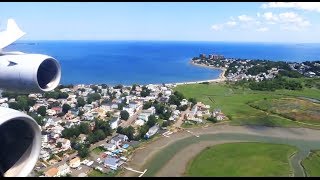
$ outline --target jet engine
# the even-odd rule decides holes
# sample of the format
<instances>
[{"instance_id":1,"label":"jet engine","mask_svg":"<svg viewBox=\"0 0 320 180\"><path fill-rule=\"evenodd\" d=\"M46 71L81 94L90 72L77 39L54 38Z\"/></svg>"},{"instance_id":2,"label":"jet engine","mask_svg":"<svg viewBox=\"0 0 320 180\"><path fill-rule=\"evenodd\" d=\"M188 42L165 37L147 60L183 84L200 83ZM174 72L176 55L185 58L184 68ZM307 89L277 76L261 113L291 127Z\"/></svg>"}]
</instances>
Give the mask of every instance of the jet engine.
<instances>
[{"instance_id":1,"label":"jet engine","mask_svg":"<svg viewBox=\"0 0 320 180\"><path fill-rule=\"evenodd\" d=\"M40 54L9 53L0 55L0 88L10 91L14 91L18 92L25 93L45 92L50 91L57 87L60 81L61 75L61 69L59 63L53 58L49 56Z\"/></svg>"},{"instance_id":2,"label":"jet engine","mask_svg":"<svg viewBox=\"0 0 320 180\"><path fill-rule=\"evenodd\" d=\"M7 30L0 32L0 88L9 91L13 91L19 93L37 93L50 91L57 87L60 81L61 75L61 69L59 63L53 58L49 56L41 54L27 54L20 52L3 52L2 49L13 43L25 34L17 25L13 19L9 19L7 25ZM3 107L0 107L0 176L9 177L23 177L28 176L33 169L39 157L41 148L41 128L34 119L24 113L11 109Z\"/></svg>"},{"instance_id":3,"label":"jet engine","mask_svg":"<svg viewBox=\"0 0 320 180\"><path fill-rule=\"evenodd\" d=\"M40 153L41 143L41 131L39 126L36 121L29 116L21 112L8 108L0 107L0 146L1 144L0 153L0 176L9 177L25 177L31 172L35 165L38 159Z\"/></svg>"}]
</instances>

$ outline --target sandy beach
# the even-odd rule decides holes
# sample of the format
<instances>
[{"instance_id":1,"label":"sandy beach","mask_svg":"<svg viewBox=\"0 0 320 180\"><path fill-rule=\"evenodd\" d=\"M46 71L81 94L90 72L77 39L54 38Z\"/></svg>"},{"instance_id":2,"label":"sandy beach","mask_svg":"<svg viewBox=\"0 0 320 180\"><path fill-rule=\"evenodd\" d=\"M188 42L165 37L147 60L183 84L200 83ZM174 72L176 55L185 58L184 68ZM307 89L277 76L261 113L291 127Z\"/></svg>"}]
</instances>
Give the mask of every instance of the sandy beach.
<instances>
[{"instance_id":1,"label":"sandy beach","mask_svg":"<svg viewBox=\"0 0 320 180\"><path fill-rule=\"evenodd\" d=\"M190 63L195 66L198 66L206 68L215 69L215 70L217 69L222 70L222 72L219 76L219 78L206 80L196 81L183 82L173 83L167 83L172 85L174 85L172 84L177 85L192 84L196 84L206 82L210 82L208 83L215 82L222 82L226 80L225 74L226 70L225 68L220 68L204 65L194 63L191 59L190 62Z\"/></svg>"}]
</instances>

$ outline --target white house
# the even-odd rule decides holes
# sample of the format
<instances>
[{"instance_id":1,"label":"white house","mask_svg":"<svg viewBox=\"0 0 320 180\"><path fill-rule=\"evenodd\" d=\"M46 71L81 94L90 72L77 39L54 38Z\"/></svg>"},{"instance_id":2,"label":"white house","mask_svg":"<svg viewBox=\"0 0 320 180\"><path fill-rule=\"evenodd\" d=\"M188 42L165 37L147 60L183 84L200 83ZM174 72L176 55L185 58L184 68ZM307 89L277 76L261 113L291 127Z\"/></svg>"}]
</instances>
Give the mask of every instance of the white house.
<instances>
[{"instance_id":1,"label":"white house","mask_svg":"<svg viewBox=\"0 0 320 180\"><path fill-rule=\"evenodd\" d=\"M66 164L64 164L58 167L58 176L64 176L69 173L71 172L70 169L70 167Z\"/></svg>"},{"instance_id":2,"label":"white house","mask_svg":"<svg viewBox=\"0 0 320 180\"><path fill-rule=\"evenodd\" d=\"M120 118L118 117L112 117L114 118L109 121L110 126L112 129L116 129L118 126L120 122Z\"/></svg>"},{"instance_id":3,"label":"white house","mask_svg":"<svg viewBox=\"0 0 320 180\"><path fill-rule=\"evenodd\" d=\"M119 134L117 135L111 139L111 143L117 145L115 146L119 146L122 142L128 141L128 137L125 135Z\"/></svg>"},{"instance_id":4,"label":"white house","mask_svg":"<svg viewBox=\"0 0 320 180\"><path fill-rule=\"evenodd\" d=\"M114 151L116 149L116 145L115 144L111 144L109 143L105 145L104 144L104 148L108 150L109 151Z\"/></svg>"},{"instance_id":5,"label":"white house","mask_svg":"<svg viewBox=\"0 0 320 180\"><path fill-rule=\"evenodd\" d=\"M57 139L57 144L59 141L62 145L61 148L63 151L67 150L71 148L71 145L70 140L64 138L61 138Z\"/></svg>"},{"instance_id":6,"label":"white house","mask_svg":"<svg viewBox=\"0 0 320 180\"><path fill-rule=\"evenodd\" d=\"M47 151L43 150L41 150L40 153L39 158L45 160L45 161L49 159L50 157L49 153Z\"/></svg>"}]
</instances>

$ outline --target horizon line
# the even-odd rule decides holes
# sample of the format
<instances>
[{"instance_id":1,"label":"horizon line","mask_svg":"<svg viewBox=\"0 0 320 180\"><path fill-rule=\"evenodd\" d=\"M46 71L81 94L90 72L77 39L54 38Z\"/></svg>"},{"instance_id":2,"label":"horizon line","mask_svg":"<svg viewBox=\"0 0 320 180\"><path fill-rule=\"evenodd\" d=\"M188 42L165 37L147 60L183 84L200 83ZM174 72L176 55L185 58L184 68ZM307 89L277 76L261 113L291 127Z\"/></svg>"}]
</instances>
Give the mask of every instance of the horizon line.
<instances>
[{"instance_id":1,"label":"horizon line","mask_svg":"<svg viewBox=\"0 0 320 180\"><path fill-rule=\"evenodd\" d=\"M205 40L133 40L127 39L129 40L119 39L78 39L37 39L25 39L21 40L17 40L16 42L27 41L133 41L148 42L146 41L153 42L211 42L230 43L275 43L294 44L320 44L320 42L298 42L286 41L288 42L282 41L223 41Z\"/></svg>"}]
</instances>

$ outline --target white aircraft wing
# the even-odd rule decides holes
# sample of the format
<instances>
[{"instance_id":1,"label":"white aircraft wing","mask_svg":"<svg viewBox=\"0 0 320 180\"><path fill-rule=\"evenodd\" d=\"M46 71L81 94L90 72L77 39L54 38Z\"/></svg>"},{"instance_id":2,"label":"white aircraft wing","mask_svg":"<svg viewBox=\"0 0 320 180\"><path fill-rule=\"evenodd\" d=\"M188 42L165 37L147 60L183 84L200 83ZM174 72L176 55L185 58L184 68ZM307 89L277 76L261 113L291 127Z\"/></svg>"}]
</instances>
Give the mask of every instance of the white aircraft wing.
<instances>
[{"instance_id":1,"label":"white aircraft wing","mask_svg":"<svg viewBox=\"0 0 320 180\"><path fill-rule=\"evenodd\" d=\"M26 33L21 30L20 29L17 25L15 21L12 19L8 19L7 28L5 31L0 32L0 50L6 47L22 37L26 34Z\"/></svg>"}]
</instances>

